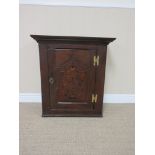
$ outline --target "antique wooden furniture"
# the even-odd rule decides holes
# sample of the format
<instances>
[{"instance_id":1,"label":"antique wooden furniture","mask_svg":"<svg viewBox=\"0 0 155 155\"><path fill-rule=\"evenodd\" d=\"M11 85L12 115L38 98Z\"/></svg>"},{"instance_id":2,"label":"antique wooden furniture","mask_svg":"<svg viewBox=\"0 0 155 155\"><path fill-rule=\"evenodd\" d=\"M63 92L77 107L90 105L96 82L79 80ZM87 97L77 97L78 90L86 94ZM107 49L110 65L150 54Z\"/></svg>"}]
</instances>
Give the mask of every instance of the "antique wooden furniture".
<instances>
[{"instance_id":1,"label":"antique wooden furniture","mask_svg":"<svg viewBox=\"0 0 155 155\"><path fill-rule=\"evenodd\" d=\"M42 116L102 116L103 97L104 89L105 69L106 61L107 45L116 38L106 38L84 37L46 36L40 35L30 35L39 43L40 63L41 78L42 98Z\"/></svg>"}]
</instances>

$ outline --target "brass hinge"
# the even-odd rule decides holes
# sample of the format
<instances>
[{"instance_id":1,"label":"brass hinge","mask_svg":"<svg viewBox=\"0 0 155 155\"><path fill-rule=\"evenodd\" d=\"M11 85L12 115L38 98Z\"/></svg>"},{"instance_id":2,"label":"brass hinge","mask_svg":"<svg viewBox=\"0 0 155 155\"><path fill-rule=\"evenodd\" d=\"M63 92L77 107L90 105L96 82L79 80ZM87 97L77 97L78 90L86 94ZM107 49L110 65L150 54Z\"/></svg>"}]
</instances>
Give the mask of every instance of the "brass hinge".
<instances>
[{"instance_id":1,"label":"brass hinge","mask_svg":"<svg viewBox=\"0 0 155 155\"><path fill-rule=\"evenodd\" d=\"M99 64L99 56L94 56L93 60L93 64L94 66L98 66Z\"/></svg>"},{"instance_id":2,"label":"brass hinge","mask_svg":"<svg viewBox=\"0 0 155 155\"><path fill-rule=\"evenodd\" d=\"M97 101L98 94L97 96L97 94L93 95L95 94L92 94L92 103L96 103Z\"/></svg>"}]
</instances>

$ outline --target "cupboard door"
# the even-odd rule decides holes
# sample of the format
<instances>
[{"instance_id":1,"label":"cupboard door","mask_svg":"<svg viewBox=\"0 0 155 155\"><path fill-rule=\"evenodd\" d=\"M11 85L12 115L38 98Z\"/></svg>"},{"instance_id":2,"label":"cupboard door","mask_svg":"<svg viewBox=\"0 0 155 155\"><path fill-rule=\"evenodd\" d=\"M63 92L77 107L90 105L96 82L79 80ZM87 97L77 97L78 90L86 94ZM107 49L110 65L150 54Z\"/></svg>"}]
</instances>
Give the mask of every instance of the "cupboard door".
<instances>
[{"instance_id":1,"label":"cupboard door","mask_svg":"<svg viewBox=\"0 0 155 155\"><path fill-rule=\"evenodd\" d=\"M84 47L86 48L80 48L76 47L76 48L63 47L59 48L60 47L56 47L51 50L48 51L48 61L49 81L50 87L49 85L50 93L50 108L53 109L61 109L69 111L70 110L93 110L94 106L92 102L91 103L92 95L95 90L95 68L93 65L93 58L95 54L96 56L96 50Z\"/></svg>"}]
</instances>

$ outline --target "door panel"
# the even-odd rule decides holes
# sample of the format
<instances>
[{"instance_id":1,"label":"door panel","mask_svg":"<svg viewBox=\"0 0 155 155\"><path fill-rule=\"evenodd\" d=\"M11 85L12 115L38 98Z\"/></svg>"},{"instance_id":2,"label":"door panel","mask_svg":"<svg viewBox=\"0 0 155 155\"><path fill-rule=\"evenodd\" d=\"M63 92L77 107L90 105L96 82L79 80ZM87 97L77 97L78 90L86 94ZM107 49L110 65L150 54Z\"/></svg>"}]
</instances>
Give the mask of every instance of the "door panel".
<instances>
[{"instance_id":1,"label":"door panel","mask_svg":"<svg viewBox=\"0 0 155 155\"><path fill-rule=\"evenodd\" d=\"M68 109L76 110L93 109L93 105L91 102L91 98L93 91L94 93L95 85L95 69L93 65L93 56L96 55L96 50L92 49L70 48L64 48L60 47L62 48L54 48L53 50L49 51L48 52L48 58L49 74L49 78L53 77L52 78L54 82L50 85L50 97L51 99L50 104L51 108L59 109L63 109L70 110Z\"/></svg>"}]
</instances>

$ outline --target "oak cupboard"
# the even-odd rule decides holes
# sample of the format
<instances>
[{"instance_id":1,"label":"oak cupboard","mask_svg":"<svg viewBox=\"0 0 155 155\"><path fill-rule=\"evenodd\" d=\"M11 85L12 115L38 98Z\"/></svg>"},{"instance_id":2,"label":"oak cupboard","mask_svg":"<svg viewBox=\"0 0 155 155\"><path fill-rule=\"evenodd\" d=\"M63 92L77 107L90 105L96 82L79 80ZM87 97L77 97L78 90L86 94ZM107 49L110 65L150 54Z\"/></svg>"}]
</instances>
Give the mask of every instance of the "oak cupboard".
<instances>
[{"instance_id":1,"label":"oak cupboard","mask_svg":"<svg viewBox=\"0 0 155 155\"><path fill-rule=\"evenodd\" d=\"M42 116L102 116L103 102L104 87L105 73L106 57L107 51L107 45L111 42L115 40L115 38L107 38L85 37L56 36L31 35L39 44L40 63L41 79L42 99Z\"/></svg>"}]
</instances>

